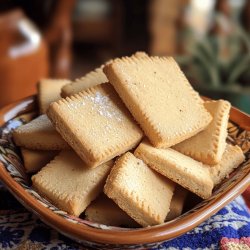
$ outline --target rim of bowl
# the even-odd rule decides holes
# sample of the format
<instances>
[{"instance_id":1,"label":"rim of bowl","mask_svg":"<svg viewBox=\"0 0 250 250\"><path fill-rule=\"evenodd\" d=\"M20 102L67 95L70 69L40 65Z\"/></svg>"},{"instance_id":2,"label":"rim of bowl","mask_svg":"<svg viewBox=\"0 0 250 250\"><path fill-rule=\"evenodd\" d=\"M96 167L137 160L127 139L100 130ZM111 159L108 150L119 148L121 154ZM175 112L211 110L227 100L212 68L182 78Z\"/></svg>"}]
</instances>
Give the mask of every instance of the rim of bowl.
<instances>
[{"instance_id":1,"label":"rim of bowl","mask_svg":"<svg viewBox=\"0 0 250 250\"><path fill-rule=\"evenodd\" d=\"M192 213L185 216L178 220L174 220L160 225L132 230L112 230L114 229L105 230L94 228L87 225L77 224L67 221L62 217L56 214L48 208L42 205L17 182L10 176L1 162L0 163L0 178L9 190L26 208L34 213L43 221L50 226L63 234L65 234L74 239L99 243L110 244L143 244L160 242L172 239L181 235L192 229L204 221L223 207L244 191L250 183L250 167L247 174L236 181L231 189L219 194L202 207ZM0 126L3 126L5 122L25 112L34 110L35 105L35 96L31 96L6 106L0 109ZM250 131L250 116L232 107L230 117L231 121L241 122L240 126Z\"/></svg>"}]
</instances>

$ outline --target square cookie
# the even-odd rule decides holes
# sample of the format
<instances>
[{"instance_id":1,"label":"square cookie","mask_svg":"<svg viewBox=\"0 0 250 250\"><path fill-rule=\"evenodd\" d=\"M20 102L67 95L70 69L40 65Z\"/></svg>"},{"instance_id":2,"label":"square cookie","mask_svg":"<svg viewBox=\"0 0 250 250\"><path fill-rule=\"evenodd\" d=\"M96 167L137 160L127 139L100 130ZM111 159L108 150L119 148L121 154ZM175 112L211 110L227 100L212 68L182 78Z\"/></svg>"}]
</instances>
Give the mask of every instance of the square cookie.
<instances>
[{"instance_id":1,"label":"square cookie","mask_svg":"<svg viewBox=\"0 0 250 250\"><path fill-rule=\"evenodd\" d=\"M88 166L95 167L135 147L140 141L143 135L141 130L120 99L113 88L108 82L104 84L98 85L87 90L58 101L51 104L48 111L48 115L58 131L62 136Z\"/></svg>"},{"instance_id":2,"label":"square cookie","mask_svg":"<svg viewBox=\"0 0 250 250\"><path fill-rule=\"evenodd\" d=\"M138 147L135 151L135 156L141 159L153 169L163 175L204 199L209 198L212 194L212 190L214 185L210 175L209 168L200 162L197 161L170 148L166 149L161 149L153 147L148 141L143 141Z\"/></svg>"},{"instance_id":3,"label":"square cookie","mask_svg":"<svg viewBox=\"0 0 250 250\"><path fill-rule=\"evenodd\" d=\"M104 64L92 71L91 71L84 76L75 80L70 83L66 84L61 90L61 96L65 98L66 97L80 92L97 85L108 82L108 80L106 76L103 72L103 67L108 64L112 62L113 62L113 60L109 60ZM134 54L135 57L143 57L147 56L147 54L139 51Z\"/></svg>"},{"instance_id":4,"label":"square cookie","mask_svg":"<svg viewBox=\"0 0 250 250\"><path fill-rule=\"evenodd\" d=\"M84 76L71 82L71 83L66 84L61 90L61 96L65 98L66 97L77 93L81 91L85 90L89 88L103 83L108 82L108 80L106 76L103 72L103 64L102 66L88 73Z\"/></svg>"},{"instance_id":5,"label":"square cookie","mask_svg":"<svg viewBox=\"0 0 250 250\"><path fill-rule=\"evenodd\" d=\"M213 166L210 166L209 170L211 174L214 184L215 185L219 184L222 180L228 177L230 173L242 163L245 159L245 157L240 147L236 145L236 146L231 145L227 143L226 148L226 149L222 157L221 161L217 164Z\"/></svg>"},{"instance_id":6,"label":"square cookie","mask_svg":"<svg viewBox=\"0 0 250 250\"><path fill-rule=\"evenodd\" d=\"M170 205L170 210L166 217L165 221L169 221L174 219L182 214L183 209L184 205L188 192L188 191L189 190L185 189L179 185L176 185L172 199Z\"/></svg>"},{"instance_id":7,"label":"square cookie","mask_svg":"<svg viewBox=\"0 0 250 250\"><path fill-rule=\"evenodd\" d=\"M203 105L203 101L193 89L173 58L164 58L144 56L140 57L132 56L133 57L117 59L105 66L103 70L110 82L114 87L121 98L142 128L153 145L157 147L164 148L172 146L196 134L205 128L211 122L212 118Z\"/></svg>"},{"instance_id":8,"label":"square cookie","mask_svg":"<svg viewBox=\"0 0 250 250\"><path fill-rule=\"evenodd\" d=\"M20 146L28 149L37 150L59 150L68 149L69 147L65 141L52 125L51 121L48 119L47 115L41 115L36 118L28 123L21 126L14 130L13 134L13 138L17 146Z\"/></svg>"},{"instance_id":9,"label":"square cookie","mask_svg":"<svg viewBox=\"0 0 250 250\"><path fill-rule=\"evenodd\" d=\"M72 215L79 216L86 208L90 203L93 200L102 192L104 184L112 166L112 161L93 169L87 168L83 161L72 151L62 151L59 155L42 169L42 170L32 177L32 182L33 186L38 192L49 200L56 206Z\"/></svg>"},{"instance_id":10,"label":"square cookie","mask_svg":"<svg viewBox=\"0 0 250 250\"><path fill-rule=\"evenodd\" d=\"M216 101L208 101L204 102L205 108L209 111L213 118L212 122L208 126L207 128L196 135L172 147L176 150L180 152L206 164L213 165L219 163L221 159L226 147L227 127L229 116L229 112L231 106L229 102L222 100Z\"/></svg>"},{"instance_id":11,"label":"square cookie","mask_svg":"<svg viewBox=\"0 0 250 250\"><path fill-rule=\"evenodd\" d=\"M111 226L117 226L130 227L134 228L135 227L139 227L139 225L127 214L116 204L104 194L102 194L88 206L85 212L86 218L87 220L98 223Z\"/></svg>"},{"instance_id":12,"label":"square cookie","mask_svg":"<svg viewBox=\"0 0 250 250\"><path fill-rule=\"evenodd\" d=\"M21 148L21 152L24 163L24 166L27 173L35 173L41 169L43 167L59 153L59 151L54 151L36 150L31 150L23 148Z\"/></svg>"},{"instance_id":13,"label":"square cookie","mask_svg":"<svg viewBox=\"0 0 250 250\"><path fill-rule=\"evenodd\" d=\"M120 157L115 164L106 182L104 189L104 193L115 202L118 206L143 227L155 225L163 223L169 211L170 204L173 194L175 184L168 179L160 175L148 167L144 162L137 158L132 153L128 152Z\"/></svg>"},{"instance_id":14,"label":"square cookie","mask_svg":"<svg viewBox=\"0 0 250 250\"><path fill-rule=\"evenodd\" d=\"M59 100L61 97L61 88L66 84L70 83L70 80L62 79L43 79L39 81L37 86L38 90L38 100L40 112L42 114L46 113L46 111L48 107L51 102Z\"/></svg>"}]
</instances>

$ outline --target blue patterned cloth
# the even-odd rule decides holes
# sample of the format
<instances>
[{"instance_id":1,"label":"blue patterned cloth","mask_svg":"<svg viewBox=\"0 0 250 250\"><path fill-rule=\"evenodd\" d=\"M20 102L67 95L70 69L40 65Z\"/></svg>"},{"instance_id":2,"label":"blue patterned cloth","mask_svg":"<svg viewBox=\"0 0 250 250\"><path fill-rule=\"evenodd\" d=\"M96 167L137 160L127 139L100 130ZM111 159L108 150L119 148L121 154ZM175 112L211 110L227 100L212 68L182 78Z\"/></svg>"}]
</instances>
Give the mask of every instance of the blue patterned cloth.
<instances>
[{"instance_id":1,"label":"blue patterned cloth","mask_svg":"<svg viewBox=\"0 0 250 250\"><path fill-rule=\"evenodd\" d=\"M34 215L23 208L11 195L4 187L0 185L0 249L48 249L52 250L71 249L87 249L60 234L43 223ZM193 230L175 239L163 243L152 249L165 249L176 250L183 249L187 250L196 249L219 249L220 240L224 237L231 238L235 238L239 239L243 237L250 237L250 215L243 200L240 196L216 214Z\"/></svg>"},{"instance_id":2,"label":"blue patterned cloth","mask_svg":"<svg viewBox=\"0 0 250 250\"><path fill-rule=\"evenodd\" d=\"M231 238L235 238L239 239L243 237L250 237L250 215L244 201L240 195L239 197L219 211L219 212L212 216L206 221L191 231L177 238L162 244L161 246L154 249L169 249L173 250L186 249L184 250L198 249L202 250L209 249L219 249L219 245L220 241L223 237Z\"/></svg>"}]
</instances>

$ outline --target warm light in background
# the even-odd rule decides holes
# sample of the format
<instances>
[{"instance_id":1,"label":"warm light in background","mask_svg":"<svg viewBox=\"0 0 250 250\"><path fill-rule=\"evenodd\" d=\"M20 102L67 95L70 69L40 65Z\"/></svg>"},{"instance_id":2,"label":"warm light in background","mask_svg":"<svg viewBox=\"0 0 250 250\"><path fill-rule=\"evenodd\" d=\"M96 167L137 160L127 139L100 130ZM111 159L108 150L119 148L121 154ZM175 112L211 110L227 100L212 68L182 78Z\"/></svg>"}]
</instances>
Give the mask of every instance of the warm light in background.
<instances>
[{"instance_id":1,"label":"warm light in background","mask_svg":"<svg viewBox=\"0 0 250 250\"><path fill-rule=\"evenodd\" d=\"M12 27L16 27L15 32L8 28L0 30L2 39L0 49L1 54L0 63L0 74L6 85L5 90L9 89L1 99L1 105L21 97L35 92L35 86L39 78L49 76L53 78L78 78L112 58L126 55L130 55L136 51L145 51L152 55L167 56L175 56L193 86L207 96L229 99L232 103L250 113L250 77L249 73L250 41L249 35L250 27L250 1L240 0L154 0L147 1L141 0L63 0L57 1L5 0L0 3L0 25L9 27L1 22L6 13L15 9L22 11L24 19L34 23L37 28L37 33L27 32L22 28L23 21L11 18ZM39 43L40 39L44 50L43 57L38 60L36 54L39 50ZM40 63L35 64L26 59L26 54L37 59ZM11 32L15 33L12 38L8 39ZM48 70L41 70L42 66ZM24 60L21 64L18 60ZM6 64L11 61L11 65Z\"/></svg>"},{"instance_id":2,"label":"warm light in background","mask_svg":"<svg viewBox=\"0 0 250 250\"><path fill-rule=\"evenodd\" d=\"M194 31L196 36L200 37L204 36L204 35L208 30L208 29L211 24L211 20L215 3L215 0L206 0L202 1L196 0L192 0L189 7L188 6L187 15L187 22Z\"/></svg>"}]
</instances>

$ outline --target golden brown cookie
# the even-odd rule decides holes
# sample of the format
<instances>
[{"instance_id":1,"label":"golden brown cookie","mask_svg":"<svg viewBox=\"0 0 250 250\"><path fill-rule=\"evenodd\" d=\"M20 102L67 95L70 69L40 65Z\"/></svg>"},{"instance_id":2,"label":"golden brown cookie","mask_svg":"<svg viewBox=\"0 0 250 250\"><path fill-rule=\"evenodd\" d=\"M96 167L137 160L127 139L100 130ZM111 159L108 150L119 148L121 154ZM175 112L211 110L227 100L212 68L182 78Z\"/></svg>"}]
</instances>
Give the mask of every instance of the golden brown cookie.
<instances>
[{"instance_id":1,"label":"golden brown cookie","mask_svg":"<svg viewBox=\"0 0 250 250\"><path fill-rule=\"evenodd\" d=\"M91 167L97 166L135 147L140 141L143 135L141 130L120 99L113 88L108 82L104 84L98 85L87 90L58 101L51 104L48 113L49 118L51 119L57 130L68 143L82 159L84 161Z\"/></svg>"},{"instance_id":2,"label":"golden brown cookie","mask_svg":"<svg viewBox=\"0 0 250 250\"><path fill-rule=\"evenodd\" d=\"M179 185L176 185L172 199L170 205L170 210L166 217L165 221L169 221L172 220L177 217L181 215L183 210L184 204L189 190L185 189Z\"/></svg>"},{"instance_id":3,"label":"golden brown cookie","mask_svg":"<svg viewBox=\"0 0 250 250\"><path fill-rule=\"evenodd\" d=\"M109 64L114 61L113 60L109 60L104 64L92 71L88 73L84 76L73 81L65 85L61 90L61 96L65 98L66 97L80 92L85 90L89 88L103 83L108 82L108 80L106 76L103 72L103 67L108 64ZM144 52L138 51L140 52L136 52L133 56L138 57L147 57L147 54Z\"/></svg>"},{"instance_id":4,"label":"golden brown cookie","mask_svg":"<svg viewBox=\"0 0 250 250\"><path fill-rule=\"evenodd\" d=\"M229 112L231 106L229 102L222 100L216 101L206 101L204 104L205 108L209 111L213 118L212 122L208 126L207 128L196 135L172 147L176 150L197 160L209 165L213 165L219 163L221 159L226 147L227 127L229 116Z\"/></svg>"},{"instance_id":5,"label":"golden brown cookie","mask_svg":"<svg viewBox=\"0 0 250 250\"><path fill-rule=\"evenodd\" d=\"M54 158L59 152L59 151L32 150L23 148L21 148L22 157L24 162L24 167L27 173L35 173L38 171Z\"/></svg>"},{"instance_id":6,"label":"golden brown cookie","mask_svg":"<svg viewBox=\"0 0 250 250\"><path fill-rule=\"evenodd\" d=\"M85 211L86 219L90 221L106 225L112 226L135 227L139 227L139 225L120 208L110 199L104 194L101 194L100 196L89 205Z\"/></svg>"},{"instance_id":7,"label":"golden brown cookie","mask_svg":"<svg viewBox=\"0 0 250 250\"><path fill-rule=\"evenodd\" d=\"M141 57L131 56L133 57L117 59L105 66L103 70L110 82L113 86L134 117L140 125L151 142L154 146L163 148L172 146L196 134L207 127L212 119L211 116L204 107L201 99L193 89L173 58L141 56Z\"/></svg>"},{"instance_id":8,"label":"golden brown cookie","mask_svg":"<svg viewBox=\"0 0 250 250\"><path fill-rule=\"evenodd\" d=\"M38 91L38 97L39 109L41 114L46 113L46 111L48 107L51 102L59 100L61 97L61 88L66 84L70 83L70 80L62 79L43 79L38 82L38 87L37 85Z\"/></svg>"},{"instance_id":9,"label":"golden brown cookie","mask_svg":"<svg viewBox=\"0 0 250 250\"><path fill-rule=\"evenodd\" d=\"M69 147L68 145L59 134L52 125L52 124L46 115L41 115L36 118L28 123L17 128L13 133L13 138L17 146L20 146L28 149L37 150L59 150L68 149Z\"/></svg>"},{"instance_id":10,"label":"golden brown cookie","mask_svg":"<svg viewBox=\"0 0 250 250\"><path fill-rule=\"evenodd\" d=\"M65 85L61 90L61 96L65 98L66 97L77 93L81 91L85 90L89 88L103 83L108 82L108 80L106 76L103 72L103 64L102 66L88 73L84 76L73 81Z\"/></svg>"},{"instance_id":11,"label":"golden brown cookie","mask_svg":"<svg viewBox=\"0 0 250 250\"><path fill-rule=\"evenodd\" d=\"M104 193L115 202L118 206L143 227L155 225L163 223L169 211L170 203L173 193L175 184L168 179L160 175L148 167L144 162L137 158L131 153L128 152L120 157L115 164L106 182L104 189Z\"/></svg>"},{"instance_id":12,"label":"golden brown cookie","mask_svg":"<svg viewBox=\"0 0 250 250\"><path fill-rule=\"evenodd\" d=\"M209 169L213 180L215 185L219 184L223 179L228 177L230 173L242 163L245 159L245 157L240 147L236 145L236 146L231 145L227 143L226 149L222 157L222 160L216 165L212 166L211 165Z\"/></svg>"},{"instance_id":13,"label":"golden brown cookie","mask_svg":"<svg viewBox=\"0 0 250 250\"><path fill-rule=\"evenodd\" d=\"M94 199L102 192L104 184L112 166L112 162L106 163L96 168L89 169L84 162L72 151L62 151L59 155L42 169L42 170L32 177L33 187L42 195L52 202L56 206L72 215L79 216Z\"/></svg>"},{"instance_id":14,"label":"golden brown cookie","mask_svg":"<svg viewBox=\"0 0 250 250\"><path fill-rule=\"evenodd\" d=\"M211 197L213 186L213 182L210 175L208 167L197 161L170 148L166 149L160 149L153 147L149 142L143 141L138 147L135 151L135 156L141 159L153 169L163 175L204 199Z\"/></svg>"}]
</instances>

